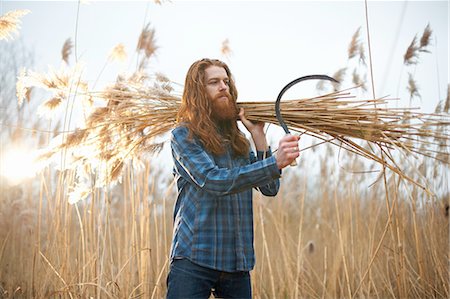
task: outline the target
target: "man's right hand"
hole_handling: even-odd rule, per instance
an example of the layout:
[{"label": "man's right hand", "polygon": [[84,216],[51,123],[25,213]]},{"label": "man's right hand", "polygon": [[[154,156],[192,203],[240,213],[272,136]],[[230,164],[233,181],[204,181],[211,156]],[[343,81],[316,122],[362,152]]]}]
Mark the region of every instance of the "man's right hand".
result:
[{"label": "man's right hand", "polygon": [[276,155],[276,162],[279,169],[282,169],[289,165],[300,155],[299,150],[298,143],[301,137],[294,135],[287,134],[280,140],[278,149]]}]

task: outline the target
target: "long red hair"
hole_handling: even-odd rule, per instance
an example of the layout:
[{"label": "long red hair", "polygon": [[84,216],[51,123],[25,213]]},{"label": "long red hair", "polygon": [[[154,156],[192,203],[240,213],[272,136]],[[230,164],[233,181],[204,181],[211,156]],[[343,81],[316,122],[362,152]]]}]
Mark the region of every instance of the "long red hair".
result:
[{"label": "long red hair", "polygon": [[203,59],[193,63],[189,69],[186,77],[181,106],[178,112],[177,119],[178,123],[184,123],[189,129],[189,139],[195,135],[202,143],[206,150],[216,155],[225,153],[225,144],[230,144],[234,156],[244,156],[248,155],[249,147],[249,142],[245,136],[239,129],[235,120],[217,122],[212,119],[212,103],[207,94],[205,84],[205,69],[211,66],[216,66],[224,68],[229,79],[229,92],[237,110],[236,102],[238,93],[230,70],[226,64],[219,60],[213,59]]}]

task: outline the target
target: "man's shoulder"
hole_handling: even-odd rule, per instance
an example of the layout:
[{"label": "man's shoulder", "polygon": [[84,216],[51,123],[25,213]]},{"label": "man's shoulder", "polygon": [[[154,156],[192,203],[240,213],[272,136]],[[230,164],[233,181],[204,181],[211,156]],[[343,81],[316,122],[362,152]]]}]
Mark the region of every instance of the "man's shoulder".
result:
[{"label": "man's shoulder", "polygon": [[171,133],[175,136],[182,135],[187,135],[189,132],[189,128],[188,128],[186,123],[180,123],[173,129]]},{"label": "man's shoulder", "polygon": [[187,141],[189,138],[190,140],[189,133],[189,129],[186,123],[179,123],[171,132],[171,136],[172,140],[175,139],[179,141]]}]

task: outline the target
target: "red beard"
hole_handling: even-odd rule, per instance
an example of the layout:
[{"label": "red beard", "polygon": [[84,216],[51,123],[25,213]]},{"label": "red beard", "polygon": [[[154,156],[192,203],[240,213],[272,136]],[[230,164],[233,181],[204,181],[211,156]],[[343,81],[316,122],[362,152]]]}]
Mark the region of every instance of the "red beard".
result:
[{"label": "red beard", "polygon": [[[238,115],[237,108],[236,104],[233,101],[231,97],[228,93],[219,93],[213,100],[212,112],[212,116],[213,120],[217,121],[236,120]],[[224,96],[225,96],[229,99],[225,101],[226,100],[220,99]]]}]

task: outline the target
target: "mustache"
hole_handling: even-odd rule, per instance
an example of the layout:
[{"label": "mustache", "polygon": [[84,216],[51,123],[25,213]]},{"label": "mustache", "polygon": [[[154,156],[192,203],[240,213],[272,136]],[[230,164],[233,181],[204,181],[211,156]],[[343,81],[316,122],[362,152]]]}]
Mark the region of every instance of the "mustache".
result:
[{"label": "mustache", "polygon": [[227,92],[220,92],[220,93],[216,95],[214,99],[215,99],[215,100],[225,96],[226,97],[231,101],[232,99],[231,94],[230,94]]}]

